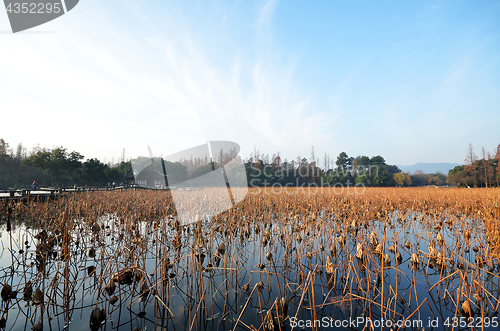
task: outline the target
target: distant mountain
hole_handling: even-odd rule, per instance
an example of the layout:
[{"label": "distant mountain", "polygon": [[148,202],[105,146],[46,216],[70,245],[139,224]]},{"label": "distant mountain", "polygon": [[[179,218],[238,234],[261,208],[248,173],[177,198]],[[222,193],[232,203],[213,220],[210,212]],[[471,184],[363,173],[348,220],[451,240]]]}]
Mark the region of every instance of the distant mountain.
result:
[{"label": "distant mountain", "polygon": [[416,163],[418,164],[410,165],[396,165],[404,172],[411,172],[412,174],[417,170],[421,170],[422,172],[427,174],[439,172],[444,173],[442,174],[447,175],[450,169],[452,169],[456,166],[458,166],[461,164],[451,163]]}]

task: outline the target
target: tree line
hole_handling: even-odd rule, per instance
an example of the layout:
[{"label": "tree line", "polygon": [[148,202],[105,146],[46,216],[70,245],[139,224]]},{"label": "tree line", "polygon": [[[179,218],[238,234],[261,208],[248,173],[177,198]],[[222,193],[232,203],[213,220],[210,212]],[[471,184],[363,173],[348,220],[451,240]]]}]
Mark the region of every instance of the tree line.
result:
[{"label": "tree line", "polygon": [[458,166],[450,170],[448,175],[438,173],[425,174],[419,170],[412,173],[404,173],[395,165],[389,165],[381,155],[371,157],[365,156],[350,157],[343,151],[333,161],[326,153],[321,167],[319,158],[315,158],[313,146],[310,159],[299,157],[295,160],[289,161],[281,159],[279,153],[275,154],[271,157],[262,155],[259,151],[255,150],[246,163],[247,177],[250,186],[343,186],[341,187],[361,185],[367,187],[397,186],[401,187],[420,186],[443,186],[447,185],[465,187],[488,187],[499,186],[500,180],[500,144],[497,148],[496,153],[491,153],[482,148],[482,158],[478,158],[473,149],[472,145],[469,145],[464,165]]},{"label": "tree line", "polygon": [[251,156],[246,163],[247,177],[250,186],[286,186],[328,186],[332,187],[339,186],[345,187],[354,186],[375,187],[400,186],[418,186],[435,185],[440,186],[446,184],[446,175],[440,173],[430,174],[425,174],[418,170],[413,174],[403,172],[395,165],[389,165],[381,155],[369,157],[365,156],[350,157],[346,152],[341,152],[334,161],[325,154],[324,163],[321,167],[319,159],[314,160],[314,151],[310,160],[299,157],[293,161],[281,160],[279,153],[272,156],[272,162],[268,156],[261,156],[258,152]]},{"label": "tree line", "polygon": [[349,157],[346,152],[341,152],[334,162],[325,154],[323,168],[319,164],[319,160],[314,155],[313,147],[310,160],[299,157],[295,160],[282,160],[278,153],[269,158],[269,156],[261,156],[257,150],[253,153],[245,164],[247,173],[247,178],[250,186],[319,186],[340,186],[344,187],[355,186],[394,186],[398,185],[396,174],[402,172],[397,166],[387,164],[384,158],[379,155],[371,157],[365,156]]},{"label": "tree line", "polygon": [[[482,158],[478,158],[470,143],[464,164],[449,171],[448,176],[440,173],[424,174],[420,171],[413,173],[404,173],[395,165],[389,165],[381,155],[350,157],[343,151],[333,161],[326,153],[321,167],[319,158],[315,158],[313,146],[310,159],[299,157],[290,161],[281,158],[279,152],[271,157],[256,150],[244,161],[232,151],[226,156],[228,160],[223,160],[222,153],[219,157],[224,164],[235,157],[244,164],[249,187],[282,186],[294,187],[307,186],[340,186],[344,187],[355,186],[398,186],[453,185],[475,187],[485,187],[500,186],[500,144],[495,153],[489,153],[482,149]],[[133,179],[132,162],[123,160],[115,164],[106,164],[94,158],[85,160],[84,156],[75,151],[69,152],[64,146],[51,149],[36,147],[29,152],[20,143],[14,151],[4,140],[0,138],[0,189],[29,187],[34,179],[41,185],[47,187],[96,186],[127,183]],[[164,161],[163,166],[168,174],[176,174],[171,178],[176,178],[180,181],[198,177],[218,168],[220,163],[206,158],[200,159],[183,160],[174,163]],[[139,158],[134,160],[137,164],[144,163],[145,172],[158,173],[157,165],[148,158]]]},{"label": "tree line", "polygon": [[465,165],[457,166],[449,171],[447,181],[450,184],[465,187],[500,187],[500,143],[497,147],[495,153],[487,152],[483,146],[481,153],[481,158],[478,157],[473,148],[472,144],[469,144],[464,162]]},{"label": "tree line", "polygon": [[51,149],[36,147],[28,153],[27,149],[20,143],[15,150],[11,149],[8,144],[4,140],[0,138],[0,189],[15,188],[28,188],[35,179],[41,187],[70,187],[75,185],[82,186],[99,186],[108,185],[114,183],[122,183],[132,176],[132,168],[130,162],[123,161],[116,164],[105,164],[94,158],[88,159],[84,161],[84,156],[79,153],[74,151],[70,152],[64,147],[58,147]]}]

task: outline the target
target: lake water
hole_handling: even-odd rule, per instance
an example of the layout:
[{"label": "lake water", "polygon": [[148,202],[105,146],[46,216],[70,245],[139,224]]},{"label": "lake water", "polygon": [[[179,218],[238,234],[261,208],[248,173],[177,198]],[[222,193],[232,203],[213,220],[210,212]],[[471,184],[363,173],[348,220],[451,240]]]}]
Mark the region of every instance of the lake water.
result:
[{"label": "lake water", "polygon": [[[242,219],[240,226],[226,226],[205,221],[199,229],[195,224],[179,228],[171,218],[161,221],[139,220],[124,225],[116,215],[107,215],[90,224],[83,219],[73,221],[70,245],[58,245],[65,240],[61,232],[48,231],[45,237],[35,238],[43,229],[19,220],[13,222],[10,232],[3,223],[0,233],[0,282],[18,292],[12,299],[2,302],[2,314],[7,330],[23,330],[43,326],[43,330],[91,330],[90,317],[94,308],[106,309],[105,318],[97,321],[101,330],[232,330],[238,321],[236,329],[247,330],[251,324],[258,329],[272,309],[276,330],[312,329],[310,321],[317,320],[318,330],[350,328],[362,331],[369,317],[375,327],[385,322],[387,331],[394,323],[406,321],[406,330],[431,330],[449,330],[457,317],[457,300],[471,289],[463,287],[464,281],[472,282],[479,299],[471,299],[474,311],[483,305],[482,321],[487,317],[493,322],[497,315],[499,292],[498,267],[495,260],[492,271],[476,268],[474,249],[463,254],[464,260],[458,259],[461,229],[444,225],[442,231],[423,221],[423,215],[407,213],[404,220],[393,213],[391,225],[375,220],[365,227],[350,231],[338,220],[321,214],[314,222],[303,218],[293,222],[267,215],[272,222]],[[444,233],[444,246],[435,245],[448,259],[444,268],[426,258],[429,242],[434,240],[438,232]],[[366,239],[375,229],[380,243],[385,232],[387,240],[384,253],[389,254],[390,264],[382,262]],[[119,283],[111,296],[104,289],[116,271],[133,270],[132,284]],[[31,281],[33,290],[40,289],[44,294],[43,304],[22,297],[26,281]],[[399,263],[388,249],[395,239],[402,258]],[[362,243],[365,254],[365,260],[354,258],[358,241]],[[409,257],[416,251],[421,259],[418,268],[413,267]],[[335,272],[326,274],[327,255],[331,258]],[[480,245],[483,239],[472,236],[470,246]],[[481,234],[481,228],[475,220],[469,219],[469,223]],[[340,234],[347,239],[343,247],[339,242]],[[119,299],[115,304],[109,302],[113,295]],[[225,246],[224,252],[218,249],[223,242]],[[407,242],[411,243],[410,250],[403,245]],[[288,308],[284,312],[282,297]]]}]

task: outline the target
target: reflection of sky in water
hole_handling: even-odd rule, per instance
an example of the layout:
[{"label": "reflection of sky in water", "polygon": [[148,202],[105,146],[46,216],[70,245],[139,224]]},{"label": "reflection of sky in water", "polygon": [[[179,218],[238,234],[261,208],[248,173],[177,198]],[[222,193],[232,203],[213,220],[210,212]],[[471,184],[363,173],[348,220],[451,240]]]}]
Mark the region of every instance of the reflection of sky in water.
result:
[{"label": "reflection of sky in water", "polygon": [[[256,235],[252,225],[250,238],[231,234],[226,259],[220,261],[219,269],[202,271],[206,301],[198,301],[204,290],[197,281],[200,271],[193,263],[196,259],[191,248],[183,247],[179,253],[170,248],[166,252],[156,244],[149,243],[145,269],[151,282],[155,279],[154,274],[159,275],[162,258],[168,256],[174,267],[168,271],[176,276],[168,281],[165,292],[161,293],[161,279],[157,283],[158,293],[176,318],[172,319],[170,312],[161,309],[162,304],[156,300],[159,313],[155,322],[171,329],[188,330],[195,315],[197,316],[193,329],[231,329],[238,318],[248,298],[248,293],[241,290],[242,286],[250,281],[250,292],[256,283],[262,280],[265,286],[260,293],[260,301],[255,291],[240,321],[248,325],[259,326],[268,309],[279,296],[279,289],[283,290],[284,277],[288,278],[287,297],[289,304],[288,315],[294,317],[303,291],[294,292],[303,281],[296,259],[292,259],[279,235],[282,231],[281,225],[276,224],[268,229],[273,236],[265,248],[261,245],[264,228]],[[407,222],[396,221],[395,214],[391,217],[393,228],[375,220],[374,225],[380,242],[385,230],[387,234],[386,251],[397,234],[399,251],[404,259],[396,272],[394,255],[390,253],[391,265],[384,273],[384,289],[386,298],[397,292],[397,296],[391,304],[391,309],[403,316],[409,316],[427,297],[428,303],[421,306],[420,317],[424,323],[435,316],[444,319],[454,316],[455,308],[449,296],[443,297],[443,289],[438,293],[437,286],[429,294],[429,288],[441,279],[438,267],[428,269],[424,258],[418,271],[412,270],[409,259],[412,251],[420,250],[426,253],[429,239],[435,238],[437,233],[432,226],[421,228],[419,222],[412,220],[413,216],[421,218],[421,214],[410,215]],[[100,247],[95,242],[88,229],[83,229],[80,248],[72,245],[71,250],[74,254],[69,267],[72,278],[69,311],[65,308],[63,275],[57,276],[60,282],[56,292],[56,299],[51,302],[47,296],[43,319],[46,328],[63,329],[66,316],[71,322],[69,330],[88,330],[88,319],[96,301],[99,287],[99,278],[87,277],[87,266],[96,265],[98,276],[103,265],[107,271],[102,288],[116,269],[116,261],[109,257],[121,252],[120,260],[125,259],[127,248],[115,245],[119,230],[112,217],[99,219],[101,224],[110,226],[110,230],[102,231],[101,238],[105,243],[106,257],[101,265]],[[353,317],[349,313],[351,306],[350,297],[361,296],[370,288],[372,298],[379,303],[381,283],[377,284],[377,258],[367,264],[367,271],[359,268],[359,262],[355,259],[353,266],[361,279],[361,288],[357,288],[355,281],[352,291],[345,291],[345,273],[337,273],[335,286],[332,291],[328,286],[324,267],[327,256],[330,252],[328,231],[314,231],[310,228],[311,234],[307,239],[301,231],[304,240],[300,246],[302,257],[302,269],[306,275],[318,265],[315,281],[316,306],[325,305],[317,309],[317,318],[345,319],[368,315],[368,308],[373,319],[381,315],[376,303],[370,306],[359,301],[352,301]],[[0,261],[2,267],[1,282],[12,284],[14,290],[19,290],[18,303],[11,301],[7,317],[7,329],[23,330],[32,326],[31,322],[26,323],[25,314],[36,323],[41,309],[21,301],[25,274],[30,277],[35,287],[43,288],[43,283],[35,265],[29,266],[34,260],[35,242],[28,233],[35,234],[39,231],[28,230],[23,226],[14,226],[9,236],[3,224],[0,238],[2,246]],[[155,299],[152,294],[145,301],[137,300],[139,285],[131,298],[132,285],[121,285],[122,304],[113,306],[104,302],[108,295],[100,294],[99,299],[99,308],[107,307],[108,316],[105,327],[113,329],[154,329],[155,317]],[[208,263],[215,265],[214,254],[225,236],[215,231],[213,237],[206,244],[211,251],[202,250],[206,255],[203,265],[206,269]],[[65,262],[52,259],[48,266],[48,276],[44,282],[49,295],[55,292],[50,283],[54,278],[56,265],[62,274]],[[456,240],[450,237],[460,234],[461,229],[449,230],[445,224],[442,231],[445,235],[447,249],[456,251]],[[146,228],[146,223],[138,221],[137,225],[142,237],[148,230],[157,243],[163,240],[159,229]],[[444,285],[455,295],[460,280],[456,277],[450,277]],[[311,310],[302,308],[297,315],[297,319],[311,319]],[[351,235],[346,244],[351,255],[355,254],[356,241]],[[348,259],[340,250],[333,261],[335,265]],[[98,254],[95,259],[87,257],[88,248],[95,246]],[[492,279],[485,282],[489,291],[498,294]],[[19,249],[27,239],[31,247],[19,255]],[[171,243],[175,237],[173,230],[167,230],[166,240]],[[266,259],[266,252],[271,252],[276,260],[274,265]],[[280,285],[278,289],[276,276],[267,270],[274,271],[274,267],[278,269]],[[475,255],[472,250],[465,256],[473,264]],[[414,245],[411,251],[402,246],[407,240]],[[309,293],[300,307],[311,305]],[[15,258],[14,262],[9,252],[12,243]],[[443,277],[450,274],[451,268],[443,270]],[[373,229],[360,229],[367,236]],[[319,244],[325,244],[325,251],[319,251]],[[305,256],[309,251],[314,253],[310,260]],[[227,280],[223,266],[229,267]],[[342,305],[331,301],[348,300]],[[411,304],[410,309],[404,305],[402,299]],[[258,264],[265,264],[265,270],[258,269]],[[9,278],[11,264],[15,274]],[[353,280],[354,274],[352,269],[348,281]],[[417,286],[411,287],[413,277]],[[292,255],[296,257],[297,251],[291,251]],[[202,230],[208,231],[206,224]],[[161,321],[162,314],[167,318]],[[182,240],[188,235],[184,232]]]}]

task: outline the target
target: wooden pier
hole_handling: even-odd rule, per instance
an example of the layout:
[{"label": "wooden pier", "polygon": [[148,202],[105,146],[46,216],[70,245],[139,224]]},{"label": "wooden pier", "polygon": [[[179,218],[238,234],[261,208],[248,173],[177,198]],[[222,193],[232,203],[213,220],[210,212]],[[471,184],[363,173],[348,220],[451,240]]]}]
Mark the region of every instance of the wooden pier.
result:
[{"label": "wooden pier", "polygon": [[35,190],[24,189],[0,191],[0,201],[27,202],[43,201],[49,199],[54,200],[65,195],[88,192],[103,191],[128,190],[143,189],[142,187],[132,186],[133,187],[125,186],[120,186],[118,187],[88,187],[66,188],[57,189],[53,188],[42,188]]},{"label": "wooden pier", "polygon": [[144,190],[162,191],[169,190],[196,191],[204,189],[202,188],[179,188],[175,187],[157,188],[153,188],[136,185],[131,185],[129,186],[117,186],[87,187],[65,188],[41,188],[37,190],[22,189],[12,190],[0,190],[0,201],[6,201],[4,202],[12,201],[16,202],[20,201],[25,202],[30,202],[43,201],[47,199],[54,200],[60,197],[71,194],[88,192],[109,191]]},{"label": "wooden pier", "polygon": [[44,190],[35,190],[37,191],[29,190],[10,190],[0,194],[0,200],[17,202],[20,201],[39,200],[54,199],[61,194],[58,190],[52,190],[48,191]]}]

